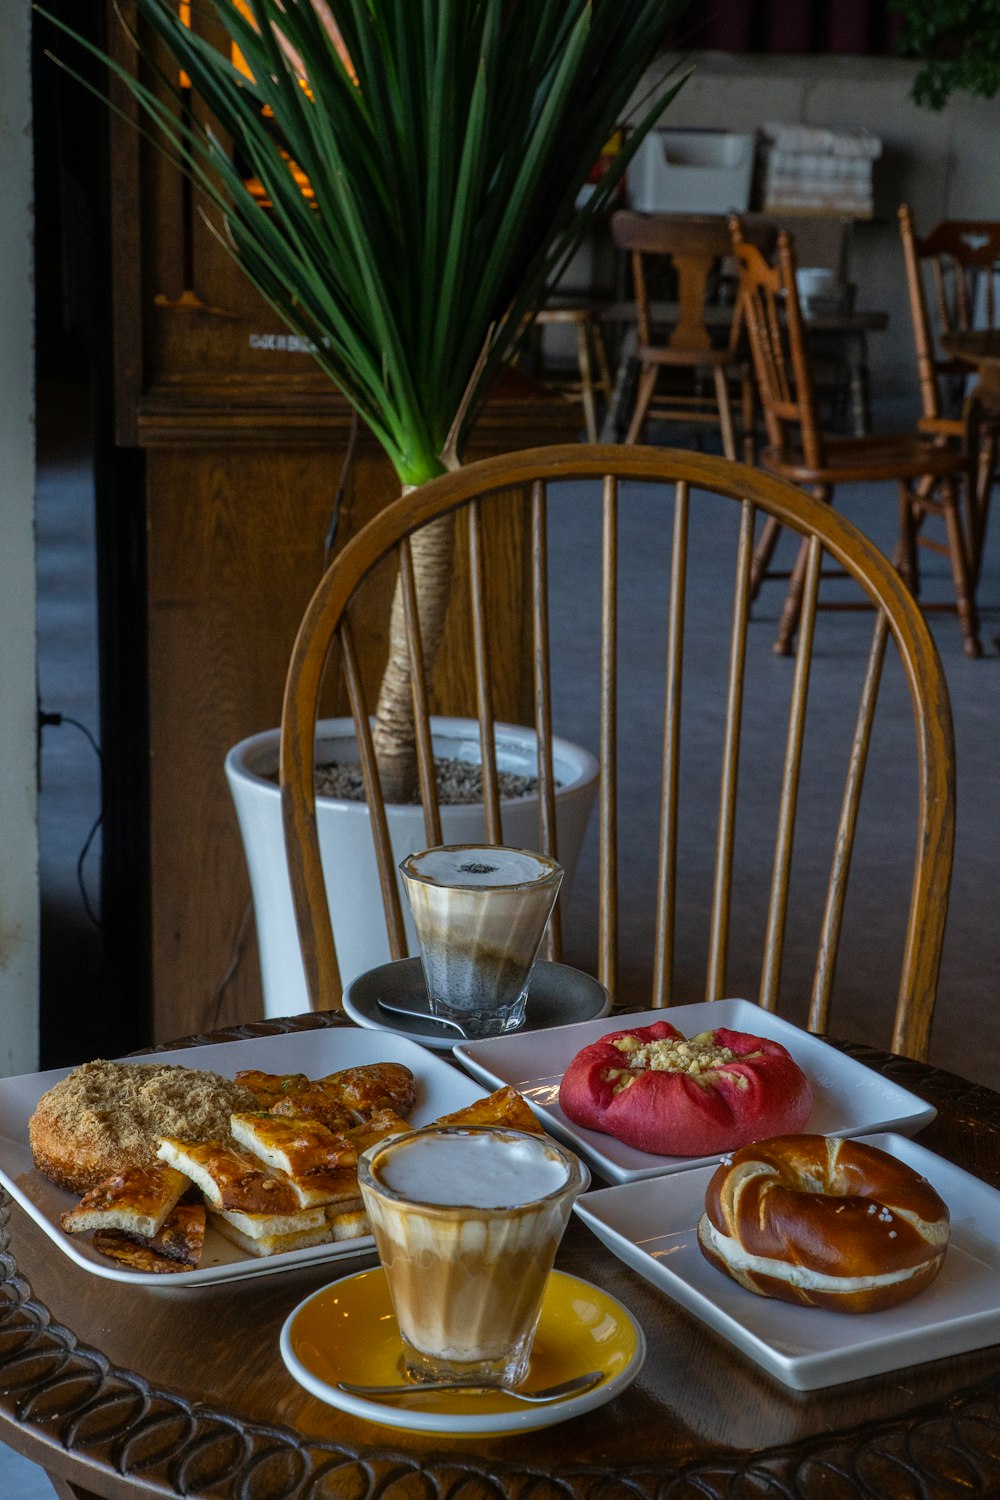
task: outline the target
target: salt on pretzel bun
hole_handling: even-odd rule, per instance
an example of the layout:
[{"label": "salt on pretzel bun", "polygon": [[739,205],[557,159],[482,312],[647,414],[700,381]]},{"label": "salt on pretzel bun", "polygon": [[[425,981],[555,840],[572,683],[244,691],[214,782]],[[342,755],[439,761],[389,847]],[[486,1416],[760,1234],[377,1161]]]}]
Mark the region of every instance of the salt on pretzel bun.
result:
[{"label": "salt on pretzel bun", "polygon": [[941,1268],[949,1237],[949,1210],[928,1181],[909,1166],[880,1149],[858,1141],[812,1135],[788,1135],[742,1147],[718,1167],[706,1189],[705,1211],[698,1224],[699,1245],[708,1260],[751,1292],[795,1303],[857,1313],[878,1311],[906,1301],[927,1287]]}]

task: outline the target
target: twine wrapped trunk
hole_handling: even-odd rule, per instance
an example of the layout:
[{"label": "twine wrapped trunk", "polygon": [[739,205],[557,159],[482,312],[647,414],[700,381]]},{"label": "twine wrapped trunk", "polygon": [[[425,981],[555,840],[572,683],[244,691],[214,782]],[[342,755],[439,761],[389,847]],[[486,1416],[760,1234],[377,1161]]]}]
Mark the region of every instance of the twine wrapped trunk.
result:
[{"label": "twine wrapped trunk", "polygon": [[[401,577],[397,579],[391,608],[388,658],[379,693],[373,738],[384,797],[388,804],[413,801],[418,785],[414,712]],[[415,532],[410,539],[422,650],[429,677],[442,639],[453,581],[455,518],[447,515]]]}]

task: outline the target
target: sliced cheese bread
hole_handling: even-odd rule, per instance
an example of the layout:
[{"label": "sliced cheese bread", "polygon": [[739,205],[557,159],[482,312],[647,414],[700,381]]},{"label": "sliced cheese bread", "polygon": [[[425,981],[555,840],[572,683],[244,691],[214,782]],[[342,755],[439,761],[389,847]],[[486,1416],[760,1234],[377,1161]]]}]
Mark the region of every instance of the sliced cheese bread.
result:
[{"label": "sliced cheese bread", "polygon": [[206,1212],[204,1204],[178,1204],[167,1217],[159,1232],[147,1239],[137,1238],[118,1229],[98,1229],[94,1236],[94,1246],[101,1253],[139,1271],[167,1274],[195,1268],[201,1257],[206,1225]]},{"label": "sliced cheese bread", "polygon": [[300,1208],[299,1199],[286,1175],[269,1168],[248,1152],[213,1141],[198,1143],[167,1137],[159,1139],[157,1154],[159,1158],[189,1176],[202,1192],[209,1204],[218,1209],[238,1210],[246,1213],[280,1215],[295,1214]]},{"label": "sliced cheese bread", "polygon": [[332,1238],[331,1226],[325,1222],[318,1228],[290,1233],[253,1236],[247,1234],[221,1214],[210,1210],[209,1219],[212,1226],[227,1239],[249,1254],[259,1257],[269,1256],[283,1251],[300,1249],[331,1242]]},{"label": "sliced cheese bread", "polygon": [[112,1230],[149,1238],[157,1234],[185,1191],[190,1185],[189,1176],[165,1163],[156,1163],[146,1167],[134,1167],[114,1175],[87,1192],[76,1207],[60,1215],[62,1228],[69,1233],[103,1230]]}]

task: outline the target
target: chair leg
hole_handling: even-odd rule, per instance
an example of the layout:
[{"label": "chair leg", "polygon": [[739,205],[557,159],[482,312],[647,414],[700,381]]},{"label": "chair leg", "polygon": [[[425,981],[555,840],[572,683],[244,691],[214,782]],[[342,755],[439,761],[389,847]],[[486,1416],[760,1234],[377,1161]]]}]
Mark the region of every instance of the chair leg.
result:
[{"label": "chair leg", "polygon": [[805,575],[808,558],[809,542],[804,539],[800,546],[792,572],[779,623],[777,636],[772,648],[775,654],[790,657],[800,615]]},{"label": "chair leg", "polygon": [[728,459],[735,461],[737,457],[731,409],[725,372],[717,365],[713,369],[713,377],[722,443],[724,454]]},{"label": "chair leg", "polygon": [[782,529],[780,523],[773,517],[768,517],[763,527],[753,555],[750,578],[750,602],[753,602],[766,575]]},{"label": "chair leg", "polygon": [[592,444],[598,442],[598,433],[588,330],[586,323],[579,320],[576,324],[577,351],[581,385],[581,393],[588,439]]},{"label": "chair leg", "polygon": [[960,629],[962,634],[964,654],[977,659],[981,654],[978,617],[968,546],[962,525],[957,486],[952,480],[946,479],[941,482],[942,505],[948,536],[948,546]]},{"label": "chair leg", "polygon": [[902,480],[899,485],[899,537],[893,562],[913,594],[916,598],[919,591],[919,571],[917,553],[914,498],[908,483]]},{"label": "chair leg", "polygon": [[588,332],[590,336],[598,373],[597,382],[607,406],[611,403],[613,386],[605,339],[602,327],[596,318],[588,322]]},{"label": "chair leg", "polygon": [[741,420],[744,461],[752,466],[756,462],[756,438],[755,431],[756,411],[753,381],[745,372],[740,378],[741,404]]},{"label": "chair leg", "polygon": [[640,374],[635,404],[631,422],[626,435],[625,442],[630,445],[638,442],[644,430],[648,412],[652,399],[659,371],[657,365],[643,366]]},{"label": "chair leg", "polygon": [[970,524],[968,529],[970,562],[974,584],[978,583],[990,506],[991,495],[997,452],[997,439],[995,426],[990,425],[980,428],[978,441],[976,446],[975,471],[968,476],[968,508],[970,515]]},{"label": "chair leg", "polygon": [[[772,648],[775,654],[787,656],[792,654],[792,648],[800,616],[805,577],[808,560],[809,540],[805,537],[801,543],[792,572],[787,593],[780,618],[777,636]],[[821,502],[828,504],[832,503],[833,489],[828,485],[820,485],[813,488],[812,495]]]}]

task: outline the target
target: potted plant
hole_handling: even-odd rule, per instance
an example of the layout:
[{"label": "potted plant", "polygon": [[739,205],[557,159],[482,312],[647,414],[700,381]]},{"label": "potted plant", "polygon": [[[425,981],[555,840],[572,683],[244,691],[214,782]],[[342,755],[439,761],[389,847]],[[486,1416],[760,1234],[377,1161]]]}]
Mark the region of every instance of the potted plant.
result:
[{"label": "potted plant", "polygon": [[[592,192],[580,194],[604,145],[625,114],[681,0],[203,0],[217,33],[211,40],[191,28],[176,0],[137,0],[138,15],[170,51],[181,74],[221,127],[203,126],[169,79],[161,80],[178,98],[173,105],[135,74],[110,63],[138,100],[148,126],[198,188],[207,219],[261,295],[299,337],[381,443],[405,489],[457,465],[494,378],[680,82],[669,77],[644,101],[621,152],[610,158]],[[416,783],[408,661],[402,631],[393,629],[374,733],[386,801],[405,803]],[[454,523],[445,519],[413,541],[422,635],[430,662],[441,636],[447,605]]]}]

